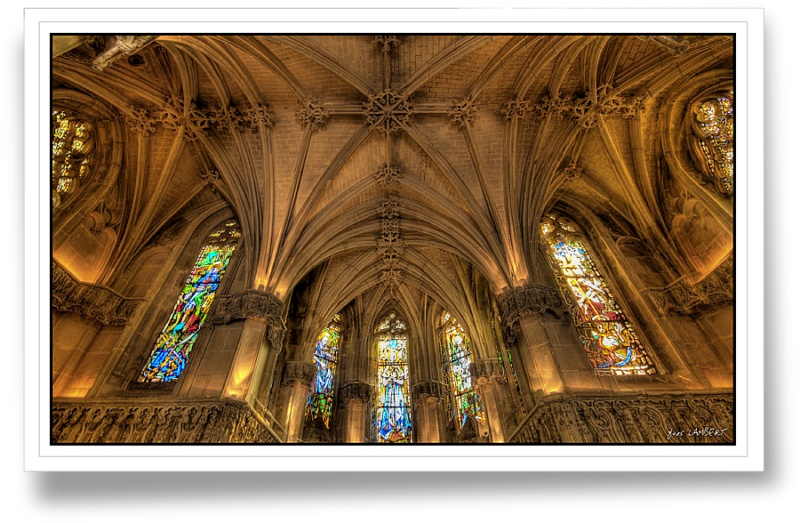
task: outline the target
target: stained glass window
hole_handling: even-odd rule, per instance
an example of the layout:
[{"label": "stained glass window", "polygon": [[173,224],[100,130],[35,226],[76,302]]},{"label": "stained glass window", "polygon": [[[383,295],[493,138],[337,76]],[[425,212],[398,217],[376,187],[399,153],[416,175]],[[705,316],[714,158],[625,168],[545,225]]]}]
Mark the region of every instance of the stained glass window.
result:
[{"label": "stained glass window", "polygon": [[184,369],[190,352],[207,315],[221,280],[226,270],[233,252],[241,235],[237,222],[231,221],[218,228],[208,236],[187,279],[174,308],[156,343],[148,362],[138,378],[138,382],[168,382],[178,378]]},{"label": "stained glass window", "polygon": [[73,192],[77,187],[80,180],[88,174],[91,161],[91,153],[94,147],[94,142],[92,125],[85,121],[71,116],[61,110],[54,110],[51,115],[52,127],[51,181],[54,207],[58,206],[61,201],[62,195]]},{"label": "stained glass window", "polygon": [[378,374],[375,428],[377,441],[383,443],[411,443],[412,426],[409,408],[410,400],[408,381],[407,338],[405,324],[393,311],[382,321],[377,330],[377,350]]},{"label": "stained glass window", "polygon": [[726,195],[731,195],[733,190],[734,162],[734,133],[733,92],[717,95],[692,104],[692,127],[697,138],[694,142],[697,146],[693,152],[701,170],[716,186],[719,191]]},{"label": "stained glass window", "polygon": [[555,271],[557,280],[565,297],[570,304],[574,322],[579,332],[582,344],[592,366],[598,374],[643,375],[655,373],[655,369],[637,334],[598,270],[576,226],[565,218],[549,215],[541,222],[541,236],[549,252],[549,259]]},{"label": "stained glass window", "polygon": [[320,420],[326,428],[329,428],[331,414],[333,403],[333,381],[336,368],[341,328],[339,324],[340,318],[338,313],[331,322],[320,334],[316,343],[314,358],[317,370],[307,402],[305,415],[307,421]]},{"label": "stained glass window", "polygon": [[449,313],[445,312],[443,316],[445,347],[447,356],[446,363],[446,371],[449,377],[454,407],[452,415],[457,416],[463,428],[469,417],[481,421],[481,412],[479,395],[474,391],[470,367],[472,362],[470,346],[470,342],[462,327],[453,319]]}]

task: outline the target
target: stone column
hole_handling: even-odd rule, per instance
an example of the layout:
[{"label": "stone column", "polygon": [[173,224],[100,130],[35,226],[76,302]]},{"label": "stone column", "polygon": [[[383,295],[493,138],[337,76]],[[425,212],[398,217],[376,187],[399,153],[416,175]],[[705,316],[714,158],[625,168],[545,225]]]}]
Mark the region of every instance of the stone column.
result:
[{"label": "stone column", "polygon": [[445,389],[443,384],[435,381],[427,381],[413,385],[411,392],[414,406],[413,414],[414,418],[413,432],[415,441],[425,443],[438,443],[446,441],[444,424],[445,412],[444,395]]},{"label": "stone column", "polygon": [[516,288],[498,297],[502,317],[507,329],[512,329],[519,334],[519,347],[527,376],[529,388],[535,397],[564,392],[564,384],[554,359],[551,345],[540,316],[547,311],[560,316],[566,312],[557,289],[540,285],[528,285],[530,286]]},{"label": "stone column", "polygon": [[212,313],[209,318],[209,324],[220,325],[243,320],[242,328],[232,365],[226,380],[223,394],[228,397],[242,399],[253,405],[258,397],[262,380],[266,379],[264,374],[269,361],[274,359],[281,348],[285,329],[282,317],[284,306],[281,300],[270,294],[255,290],[250,290],[240,294],[217,297],[212,307]]},{"label": "stone column", "polygon": [[363,382],[350,382],[341,387],[340,392],[342,410],[340,420],[340,427],[344,442],[351,443],[362,443],[370,440],[371,418],[370,406],[375,393],[373,387]]},{"label": "stone column", "polygon": [[505,423],[505,411],[504,407],[507,388],[499,361],[492,359],[485,359],[474,362],[471,367],[472,376],[475,381],[475,389],[480,397],[483,414],[480,424],[480,432],[479,436],[484,437],[488,434],[492,443],[505,443],[506,436]]},{"label": "stone column", "polygon": [[287,442],[291,443],[301,441],[305,415],[305,407],[310,391],[310,386],[316,372],[316,368],[313,364],[301,361],[288,361],[284,370],[282,386],[285,396],[285,413],[281,422],[287,431]]}]

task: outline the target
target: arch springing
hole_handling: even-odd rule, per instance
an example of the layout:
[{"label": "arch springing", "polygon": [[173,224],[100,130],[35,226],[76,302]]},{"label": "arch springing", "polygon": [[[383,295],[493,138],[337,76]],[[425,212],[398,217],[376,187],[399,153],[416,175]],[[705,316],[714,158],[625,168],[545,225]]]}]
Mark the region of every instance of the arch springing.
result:
[{"label": "arch springing", "polygon": [[208,312],[241,234],[238,223],[234,221],[229,221],[214,230],[206,239],[187,278],[171,314],[157,341],[149,359],[138,378],[138,382],[167,382],[177,379],[184,370],[188,356],[206,319]]},{"label": "arch springing", "polygon": [[582,344],[592,366],[598,374],[631,375],[643,375],[655,373],[655,368],[632,325],[628,320],[603,277],[599,272],[576,225],[565,218],[550,214],[543,219],[540,225],[540,234],[560,288],[570,306],[574,323],[579,332]]}]

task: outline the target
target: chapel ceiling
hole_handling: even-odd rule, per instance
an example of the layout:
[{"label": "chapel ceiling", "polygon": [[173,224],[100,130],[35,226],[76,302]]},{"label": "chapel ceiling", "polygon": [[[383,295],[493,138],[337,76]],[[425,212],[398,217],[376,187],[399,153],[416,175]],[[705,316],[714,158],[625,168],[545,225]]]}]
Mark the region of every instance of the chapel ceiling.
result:
[{"label": "chapel ceiling", "polygon": [[54,88],[90,93],[115,110],[128,130],[124,133],[125,161],[118,197],[126,218],[114,260],[128,259],[179,217],[216,209],[214,202],[224,202],[241,223],[248,250],[247,270],[253,286],[285,298],[303,277],[326,262],[339,307],[365,292],[412,296],[421,291],[447,304],[458,302],[449,293],[459,265],[473,267],[496,293],[537,279],[534,261],[539,218],[555,204],[614,219],[627,235],[656,240],[666,229],[659,194],[658,144],[652,135],[658,119],[657,104],[674,96],[698,72],[716,68],[732,70],[732,39],[720,36],[444,35],[252,36],[172,35],[153,37],[68,37],[53,64]]}]

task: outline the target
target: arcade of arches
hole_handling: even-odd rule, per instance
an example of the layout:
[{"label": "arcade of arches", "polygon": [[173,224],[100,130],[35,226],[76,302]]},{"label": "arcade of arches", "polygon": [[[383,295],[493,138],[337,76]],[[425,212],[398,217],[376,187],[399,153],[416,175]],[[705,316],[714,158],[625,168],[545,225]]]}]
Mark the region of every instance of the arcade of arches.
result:
[{"label": "arcade of arches", "polygon": [[733,441],[733,215],[734,41],[727,35],[373,35],[317,36],[219,35],[55,36],[52,49],[52,441],[56,443],[177,442],[350,443],[716,443]]}]

